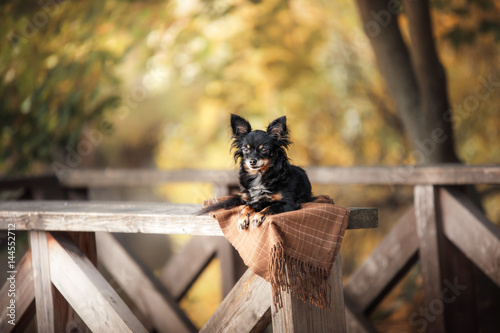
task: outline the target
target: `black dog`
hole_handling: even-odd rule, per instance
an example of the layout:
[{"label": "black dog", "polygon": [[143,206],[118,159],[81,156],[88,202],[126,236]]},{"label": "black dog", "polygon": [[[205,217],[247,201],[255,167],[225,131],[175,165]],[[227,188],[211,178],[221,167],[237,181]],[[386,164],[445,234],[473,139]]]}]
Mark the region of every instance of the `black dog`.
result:
[{"label": "black dog", "polygon": [[232,146],[235,150],[234,157],[236,162],[240,159],[239,179],[240,183],[240,193],[232,196],[229,199],[204,208],[200,213],[205,213],[223,208],[228,209],[244,204],[245,208],[241,211],[238,226],[239,231],[249,228],[250,220],[254,227],[259,227],[268,215],[275,214],[299,209],[301,204],[312,201],[311,185],[305,171],[301,168],[290,164],[287,155],[286,150],[291,143],[287,129],[285,116],[276,119],[269,124],[266,131],[258,130],[252,131],[250,124],[242,117],[232,114],[231,118],[232,138]]}]

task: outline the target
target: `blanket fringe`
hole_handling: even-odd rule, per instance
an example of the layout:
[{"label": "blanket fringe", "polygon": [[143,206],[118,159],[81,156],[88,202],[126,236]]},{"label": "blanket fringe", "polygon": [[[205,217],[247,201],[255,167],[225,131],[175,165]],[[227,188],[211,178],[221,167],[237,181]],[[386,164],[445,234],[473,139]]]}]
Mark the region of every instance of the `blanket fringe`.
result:
[{"label": "blanket fringe", "polygon": [[271,259],[269,264],[270,282],[272,290],[274,307],[276,311],[283,306],[283,300],[281,295],[281,291],[290,293],[305,302],[310,302],[322,309],[326,307],[330,308],[331,300],[331,287],[328,281],[331,269],[323,269],[293,258],[284,253],[284,248],[282,242],[274,245],[271,251]]}]

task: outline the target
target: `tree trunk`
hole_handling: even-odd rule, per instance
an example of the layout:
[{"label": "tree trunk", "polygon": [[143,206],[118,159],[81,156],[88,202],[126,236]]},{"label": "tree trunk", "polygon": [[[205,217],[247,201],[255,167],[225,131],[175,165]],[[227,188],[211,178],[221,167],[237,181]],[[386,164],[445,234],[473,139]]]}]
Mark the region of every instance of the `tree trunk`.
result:
[{"label": "tree trunk", "polygon": [[447,93],[445,71],[438,57],[435,47],[428,5],[427,1],[420,1],[404,0],[405,8],[408,16],[411,44],[409,49],[405,43],[398,24],[397,15],[399,11],[396,1],[378,0],[357,0],[363,24],[375,53],[379,67],[386,81],[389,92],[395,102],[396,106],[412,144],[413,150],[412,154],[419,164],[458,163],[459,161],[455,152],[451,117]]}]

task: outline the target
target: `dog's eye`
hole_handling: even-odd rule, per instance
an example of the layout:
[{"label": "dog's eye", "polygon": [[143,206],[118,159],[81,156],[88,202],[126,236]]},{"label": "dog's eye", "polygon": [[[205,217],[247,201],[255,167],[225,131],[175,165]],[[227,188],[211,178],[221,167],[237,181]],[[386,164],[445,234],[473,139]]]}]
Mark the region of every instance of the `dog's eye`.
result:
[{"label": "dog's eye", "polygon": [[250,149],[249,149],[245,147],[246,148],[242,148],[243,155],[244,154],[248,154],[250,151]]},{"label": "dog's eye", "polygon": [[262,148],[261,151],[263,154],[267,154],[269,151],[269,149],[267,148]]}]

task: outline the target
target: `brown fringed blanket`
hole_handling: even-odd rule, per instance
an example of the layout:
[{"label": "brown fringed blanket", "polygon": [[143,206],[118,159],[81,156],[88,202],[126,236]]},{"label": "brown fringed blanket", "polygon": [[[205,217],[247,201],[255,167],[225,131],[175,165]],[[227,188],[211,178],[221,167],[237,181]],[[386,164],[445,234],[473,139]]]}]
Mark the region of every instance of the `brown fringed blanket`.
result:
[{"label": "brown fringed blanket", "polygon": [[[213,213],[227,239],[237,250],[247,266],[255,273],[271,283],[274,305],[277,309],[282,307],[281,290],[292,293],[305,302],[310,301],[321,308],[330,306],[328,279],[336,256],[340,248],[349,218],[349,210],[345,208],[334,205],[333,200],[326,196],[320,196],[313,202],[303,204],[301,209],[294,211],[273,215],[268,215],[262,225],[257,228],[251,227],[239,233],[237,225],[240,213],[244,206],[237,207],[227,210],[220,210]],[[213,203],[207,200],[206,205]],[[221,197],[218,201],[226,199]]]}]

